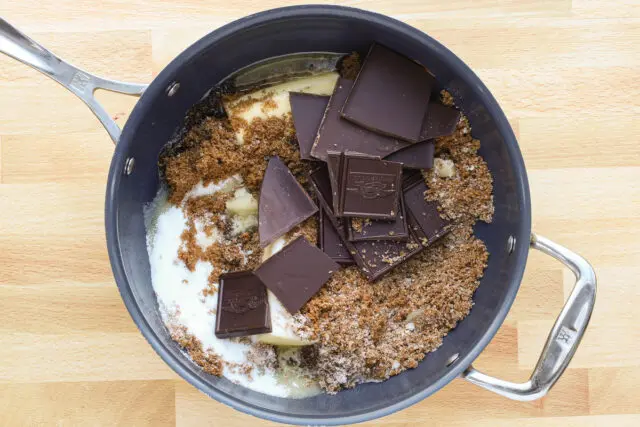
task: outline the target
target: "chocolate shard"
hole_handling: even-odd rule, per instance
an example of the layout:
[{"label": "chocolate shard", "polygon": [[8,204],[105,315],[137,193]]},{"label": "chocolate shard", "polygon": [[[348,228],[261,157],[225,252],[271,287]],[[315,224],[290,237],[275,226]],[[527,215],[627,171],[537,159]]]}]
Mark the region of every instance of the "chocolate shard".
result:
[{"label": "chocolate shard", "polygon": [[330,188],[330,197],[326,200],[331,200],[333,208],[333,212],[338,212],[340,190],[341,174],[343,169],[344,157],[344,152],[327,151],[327,162],[329,180],[331,185]]},{"label": "chocolate shard", "polygon": [[374,281],[417,254],[425,248],[420,244],[418,238],[411,232],[409,240],[405,242],[400,241],[384,240],[367,241],[351,242],[354,249],[352,255],[357,264],[369,279],[369,280]]},{"label": "chocolate shard", "polygon": [[343,265],[353,264],[353,259],[350,254],[349,248],[344,239],[344,224],[343,219],[334,217],[330,203],[331,197],[331,188],[328,170],[327,166],[321,166],[313,170],[309,175],[309,180],[313,187],[320,206],[319,216],[319,230],[318,243],[320,248],[335,261]]},{"label": "chocolate shard", "polygon": [[326,169],[320,168],[312,173],[310,177],[322,209],[336,229],[357,265],[370,280],[374,281],[421,251],[423,247],[419,243],[418,238],[409,229],[409,240],[405,242],[395,241],[361,241],[351,242],[347,240],[344,229],[339,221],[342,220],[334,215],[329,202],[330,188],[328,173]]},{"label": "chocolate shard", "polygon": [[303,93],[291,92],[289,97],[294,125],[300,152],[300,158],[306,160],[316,160],[311,157],[311,148],[314,142],[321,122],[329,100],[329,96],[323,96]]},{"label": "chocolate shard", "polygon": [[402,164],[378,159],[346,154],[344,159],[338,184],[339,192],[338,209],[333,213],[339,217],[356,217],[391,220],[395,219],[398,214],[402,175]]},{"label": "chocolate shard", "polygon": [[339,264],[344,265],[350,265],[354,264],[353,258],[338,231],[331,221],[329,214],[327,214],[325,208],[321,206],[319,210],[318,244],[320,249],[334,261]]},{"label": "chocolate shard", "polygon": [[366,240],[393,240],[406,241],[409,237],[407,222],[407,218],[403,198],[401,193],[400,198],[400,209],[396,219],[391,221],[377,220],[373,220],[366,218],[350,218],[346,221],[347,226],[348,240],[352,242]]},{"label": "chocolate shard", "polygon": [[415,169],[429,169],[433,167],[434,152],[435,146],[433,140],[429,140],[425,141],[419,142],[408,147],[393,153],[384,158],[387,160],[402,163],[404,168]]},{"label": "chocolate shard", "polygon": [[374,156],[382,157],[410,145],[410,143],[375,133],[342,119],[340,111],[353,85],[353,81],[340,78],[330,99],[315,140],[311,150],[311,156],[322,161],[327,161],[327,151],[340,151],[358,153]]},{"label": "chocolate shard", "polygon": [[390,49],[375,43],[371,48],[353,87],[341,111],[344,118],[365,128],[381,134],[411,142],[421,141],[421,134],[427,111],[431,91],[435,81],[434,77],[426,68],[414,61]]},{"label": "chocolate shard", "polygon": [[443,136],[447,136],[453,134],[461,117],[460,111],[454,108],[448,107],[435,102],[429,103],[429,104],[424,124],[420,136],[420,140],[425,140]]},{"label": "chocolate shard", "polygon": [[298,312],[311,297],[316,294],[333,273],[341,268],[322,251],[308,242],[304,237],[299,237],[269,258],[255,270],[255,274],[276,297],[291,314]]},{"label": "chocolate shard", "polygon": [[404,178],[403,185],[403,190],[407,213],[409,220],[410,228],[416,235],[423,246],[427,246],[433,243],[445,235],[450,231],[451,225],[450,221],[441,218],[437,207],[437,203],[425,200],[425,194],[428,189],[421,173],[416,173]]},{"label": "chocolate shard", "polygon": [[277,157],[272,157],[269,161],[262,183],[259,202],[259,228],[260,244],[264,247],[290,230],[296,225],[307,219],[317,211],[317,207],[313,201],[291,173],[285,164]]},{"label": "chocolate shard", "polygon": [[319,203],[319,205],[327,211],[333,214],[333,210],[331,202],[332,196],[332,190],[330,180],[330,175],[328,165],[324,167],[321,166],[313,170],[308,176],[313,187]]},{"label": "chocolate shard", "polygon": [[238,337],[272,332],[271,321],[266,289],[261,280],[250,271],[237,272],[222,274],[219,280],[215,335],[220,338]]}]

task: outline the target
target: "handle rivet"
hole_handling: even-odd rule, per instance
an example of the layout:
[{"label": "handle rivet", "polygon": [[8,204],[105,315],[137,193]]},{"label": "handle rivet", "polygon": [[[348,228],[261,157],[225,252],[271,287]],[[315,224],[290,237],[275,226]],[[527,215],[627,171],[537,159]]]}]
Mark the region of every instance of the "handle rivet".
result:
[{"label": "handle rivet", "polygon": [[181,83],[173,81],[167,88],[166,91],[167,96],[171,97],[175,95],[179,89],[180,88],[180,84]]},{"label": "handle rivet", "polygon": [[508,254],[510,254],[514,251],[516,243],[516,239],[514,236],[510,236],[507,241],[507,250]]},{"label": "handle rivet", "polygon": [[455,353],[447,359],[446,363],[446,367],[447,367],[451,366],[454,362],[458,360],[459,356],[459,353]]},{"label": "handle rivet", "polygon": [[132,157],[127,159],[125,163],[124,171],[125,175],[130,175],[133,171],[135,163],[135,159]]}]

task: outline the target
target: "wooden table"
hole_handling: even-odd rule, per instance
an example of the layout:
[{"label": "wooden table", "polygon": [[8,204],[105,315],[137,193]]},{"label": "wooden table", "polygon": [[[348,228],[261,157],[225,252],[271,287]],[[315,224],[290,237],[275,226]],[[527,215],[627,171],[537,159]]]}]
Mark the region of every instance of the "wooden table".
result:
[{"label": "wooden table", "polygon": [[[640,0],[373,0],[348,4],[389,14],[425,31],[448,46],[478,73],[504,108],[517,134],[528,168],[533,201],[533,229],[585,255],[596,268],[600,285],[591,326],[569,369],[548,396],[534,403],[514,403],[459,380],[416,406],[370,424],[390,425],[559,426],[640,425],[640,119]],[[78,99],[37,72],[0,55],[0,425],[195,425],[228,426],[267,425],[207,398],[173,373],[146,343],[123,306],[112,277],[106,251],[103,224],[104,187],[113,145],[95,118]],[[216,27],[258,9],[294,3],[289,1],[151,0],[25,0],[0,4],[0,15],[61,56],[101,76],[147,83],[182,49]],[[481,369],[506,379],[524,380],[531,371],[551,325],[573,283],[570,273],[548,257],[532,252],[520,293],[503,327],[476,364]],[[123,124],[136,99],[104,93],[106,108]]]}]

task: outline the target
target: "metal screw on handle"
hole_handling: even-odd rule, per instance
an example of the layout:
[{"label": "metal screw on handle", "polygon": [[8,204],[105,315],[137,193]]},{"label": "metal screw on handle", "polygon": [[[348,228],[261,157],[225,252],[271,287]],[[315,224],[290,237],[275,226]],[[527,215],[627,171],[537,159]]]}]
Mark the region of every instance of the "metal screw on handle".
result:
[{"label": "metal screw on handle", "polygon": [[513,383],[495,378],[478,371],[471,366],[465,370],[461,376],[470,382],[491,391],[514,400],[523,401],[529,401],[538,399],[546,395],[560,377],[570,362],[585,332],[595,304],[596,288],[596,277],[592,266],[582,257],[568,249],[541,236],[531,235],[531,247],[539,250],[559,260],[573,272],[576,278],[576,283],[565,305],[557,319],[549,335],[536,366],[529,380],[523,383]]},{"label": "metal screw on handle", "polygon": [[131,95],[141,95],[148,85],[136,84],[105,79],[91,74],[76,67],[64,61],[22,33],[4,19],[0,18],[0,52],[12,57],[28,65],[50,77],[75,94],[90,108],[106,129],[115,143],[119,138],[121,131],[118,126],[94,96],[95,89],[101,89]]}]

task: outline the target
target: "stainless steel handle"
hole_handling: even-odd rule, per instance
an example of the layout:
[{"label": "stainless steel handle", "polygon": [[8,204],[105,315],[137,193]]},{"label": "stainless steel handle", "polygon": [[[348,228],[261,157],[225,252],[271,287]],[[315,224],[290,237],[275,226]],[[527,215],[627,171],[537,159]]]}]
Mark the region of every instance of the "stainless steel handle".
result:
[{"label": "stainless steel handle", "polygon": [[103,125],[115,143],[119,138],[121,131],[118,126],[94,96],[95,89],[103,89],[130,95],[141,95],[148,85],[136,84],[110,80],[93,75],[74,66],[64,61],[22,33],[4,19],[0,18],[0,52],[12,57],[28,65],[50,77],[75,94],[90,108]]},{"label": "stainless steel handle", "polygon": [[596,288],[596,277],[592,266],[582,257],[568,249],[545,238],[534,234],[531,238],[531,247],[539,250],[559,260],[573,272],[576,278],[576,283],[566,303],[556,321],[551,331],[535,368],[529,380],[524,383],[514,383],[498,379],[482,373],[478,371],[471,366],[463,372],[462,377],[472,383],[491,391],[514,400],[529,401],[538,399],[546,395],[560,377],[570,362],[585,332],[595,304]]}]

